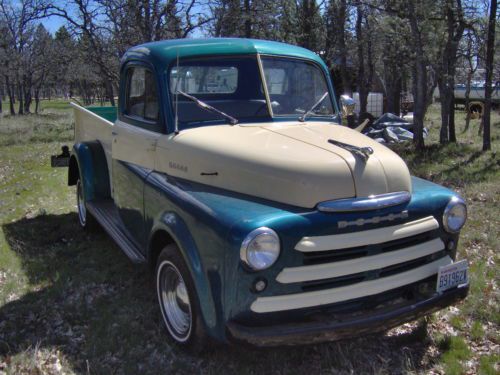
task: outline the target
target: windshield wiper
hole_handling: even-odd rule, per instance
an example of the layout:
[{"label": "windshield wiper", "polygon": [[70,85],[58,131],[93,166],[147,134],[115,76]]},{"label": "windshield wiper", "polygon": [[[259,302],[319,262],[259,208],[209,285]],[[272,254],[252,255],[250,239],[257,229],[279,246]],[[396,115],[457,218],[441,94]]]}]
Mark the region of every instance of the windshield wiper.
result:
[{"label": "windshield wiper", "polygon": [[238,124],[238,120],[222,111],[217,109],[193,96],[184,92],[180,90],[177,90],[178,93],[191,100],[197,104],[197,106],[210,112],[216,113],[227,119],[230,123],[231,125],[235,125]]},{"label": "windshield wiper", "polygon": [[301,122],[305,122],[306,118],[311,115],[318,105],[329,95],[328,91],[322,95],[322,96],[310,109],[297,119]]}]

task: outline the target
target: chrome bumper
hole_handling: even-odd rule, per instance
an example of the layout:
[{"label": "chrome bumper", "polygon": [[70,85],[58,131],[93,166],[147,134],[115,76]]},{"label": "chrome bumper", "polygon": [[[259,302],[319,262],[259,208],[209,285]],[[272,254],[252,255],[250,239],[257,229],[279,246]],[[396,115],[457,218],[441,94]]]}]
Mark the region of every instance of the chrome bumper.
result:
[{"label": "chrome bumper", "polygon": [[369,311],[351,318],[339,320],[326,313],[315,321],[290,323],[280,325],[264,326],[250,326],[235,322],[229,322],[227,326],[229,334],[232,340],[246,343],[257,346],[282,346],[318,343],[371,334],[387,330],[403,323],[411,321],[439,310],[465,298],[468,293],[469,285],[465,285],[440,294],[436,293],[427,299],[419,300],[396,308],[392,307],[374,311]]}]

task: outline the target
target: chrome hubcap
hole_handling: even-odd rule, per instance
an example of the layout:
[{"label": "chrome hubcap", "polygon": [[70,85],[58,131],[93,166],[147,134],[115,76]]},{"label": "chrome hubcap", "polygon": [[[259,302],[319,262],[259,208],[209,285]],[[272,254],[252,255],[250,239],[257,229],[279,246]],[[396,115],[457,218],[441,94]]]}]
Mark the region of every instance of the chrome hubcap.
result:
[{"label": "chrome hubcap", "polygon": [[81,225],[85,227],[86,219],[86,210],[85,203],[83,195],[83,190],[80,179],[79,181],[78,179],[77,186],[77,203],[79,220]]},{"label": "chrome hubcap", "polygon": [[177,269],[172,263],[165,261],[160,265],[158,277],[158,293],[161,307],[167,327],[172,336],[179,341],[186,341],[191,330],[192,320],[191,308],[188,294],[185,282]]}]

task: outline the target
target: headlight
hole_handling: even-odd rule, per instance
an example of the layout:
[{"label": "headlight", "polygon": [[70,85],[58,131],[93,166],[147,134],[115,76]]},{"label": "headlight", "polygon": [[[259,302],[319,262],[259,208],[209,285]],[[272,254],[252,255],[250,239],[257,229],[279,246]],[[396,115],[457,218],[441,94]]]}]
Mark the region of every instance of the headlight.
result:
[{"label": "headlight", "polygon": [[464,225],[467,218],[467,209],[465,203],[460,197],[454,197],[450,199],[450,200],[444,211],[443,218],[443,223],[445,230],[449,232],[454,233],[458,232]]},{"label": "headlight", "polygon": [[280,243],[279,238],[275,231],[266,227],[261,227],[249,233],[242,243],[240,250],[240,257],[243,262],[253,270],[262,270],[268,268],[274,264],[278,257],[280,252]]}]

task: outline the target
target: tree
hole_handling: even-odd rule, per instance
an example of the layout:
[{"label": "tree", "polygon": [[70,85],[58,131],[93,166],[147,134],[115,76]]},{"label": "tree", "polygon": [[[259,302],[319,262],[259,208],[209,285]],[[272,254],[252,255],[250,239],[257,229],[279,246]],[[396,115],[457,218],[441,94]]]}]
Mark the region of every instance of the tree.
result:
[{"label": "tree", "polygon": [[303,47],[319,53],[324,50],[324,24],[321,16],[319,7],[316,0],[301,0],[297,8],[297,17],[298,23],[297,27],[299,31],[298,36],[298,44]]},{"label": "tree", "polygon": [[360,109],[360,120],[362,122],[367,111],[367,106],[368,96],[372,85],[375,69],[374,58],[372,29],[369,20],[368,14],[370,10],[359,1],[356,6],[356,27],[357,65],[357,86],[359,95]]},{"label": "tree", "polygon": [[492,85],[493,65],[495,38],[495,31],[497,15],[497,0],[491,0],[490,9],[490,13],[488,27],[485,69],[486,69],[485,86],[485,101],[483,117],[483,125],[484,129],[483,136],[483,151],[491,150],[491,144],[490,125]]},{"label": "tree", "polygon": [[424,118],[426,110],[428,81],[427,76],[427,63],[425,59],[424,48],[424,41],[422,23],[425,16],[423,10],[427,4],[416,0],[408,0],[407,5],[408,18],[412,35],[410,41],[414,51],[413,77],[414,109],[413,113],[414,115],[414,134],[413,141],[417,149],[423,149],[425,145],[423,136]]},{"label": "tree", "polygon": [[348,7],[347,0],[330,0],[327,6],[325,17],[327,39],[326,42],[326,59],[330,67],[337,66],[339,67],[339,73],[341,80],[341,84],[340,93],[352,94],[352,89],[347,66],[348,52],[346,42],[347,35],[346,31],[348,18]]},{"label": "tree", "polygon": [[0,0],[0,22],[2,23],[4,38],[3,48],[7,55],[5,59],[5,71],[4,76],[6,89],[9,97],[11,115],[15,114],[14,104],[16,91],[18,100],[18,114],[29,113],[29,104],[31,100],[32,83],[31,76],[25,73],[25,69],[29,63],[27,56],[27,51],[30,46],[35,28],[35,22],[47,16],[50,5],[47,0],[20,0],[14,6],[9,0]]},{"label": "tree", "polygon": [[460,56],[459,64],[461,64],[461,71],[466,72],[464,77],[463,73],[461,77],[465,82],[465,95],[464,93],[465,100],[466,120],[463,132],[464,133],[468,131],[470,124],[471,116],[471,112],[469,108],[470,104],[470,95],[473,76],[477,70],[478,66],[477,62],[479,54],[479,50],[478,46],[480,42],[480,37],[477,35],[478,31],[475,27],[474,29],[466,31],[462,40],[459,54]]},{"label": "tree", "polygon": [[[52,66],[53,58],[56,54],[54,48],[54,43],[51,35],[40,23],[35,32],[30,57],[32,61],[32,77],[33,91],[35,102],[35,113],[39,112],[40,94],[41,90],[45,84],[50,72]],[[29,109],[29,103],[27,108]]]},{"label": "tree", "polygon": [[67,21],[71,31],[77,35],[86,54],[86,59],[94,65],[93,70],[102,78],[102,85],[110,102],[114,106],[114,89],[117,85],[119,72],[119,60],[126,50],[135,45],[156,40],[187,37],[192,31],[209,22],[210,18],[204,16],[196,5],[201,5],[195,0],[184,2],[177,0],[145,0],[136,2],[127,0],[97,0],[93,2],[85,0],[72,0],[64,7],[54,3],[51,8],[51,14],[63,17]]},{"label": "tree", "polygon": [[442,123],[440,133],[440,143],[443,144],[449,141],[456,142],[454,115],[454,95],[456,67],[458,56],[459,43],[462,38],[465,29],[467,25],[464,15],[464,11],[461,0],[445,0],[442,8],[445,30],[444,34],[446,42],[440,53],[439,63],[437,64],[438,78],[438,84],[440,93],[441,109],[441,117]]}]

